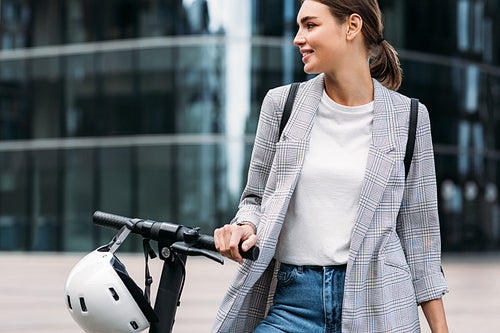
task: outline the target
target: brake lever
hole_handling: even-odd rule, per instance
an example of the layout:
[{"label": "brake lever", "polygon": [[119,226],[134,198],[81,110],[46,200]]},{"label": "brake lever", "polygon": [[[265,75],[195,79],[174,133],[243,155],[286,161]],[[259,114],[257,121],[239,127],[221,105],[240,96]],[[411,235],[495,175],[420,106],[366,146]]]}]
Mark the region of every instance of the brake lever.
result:
[{"label": "brake lever", "polygon": [[221,258],[213,253],[209,251],[196,248],[184,242],[176,242],[169,247],[175,252],[183,254],[190,256],[203,256],[219,263],[222,265],[224,264],[224,259]]}]

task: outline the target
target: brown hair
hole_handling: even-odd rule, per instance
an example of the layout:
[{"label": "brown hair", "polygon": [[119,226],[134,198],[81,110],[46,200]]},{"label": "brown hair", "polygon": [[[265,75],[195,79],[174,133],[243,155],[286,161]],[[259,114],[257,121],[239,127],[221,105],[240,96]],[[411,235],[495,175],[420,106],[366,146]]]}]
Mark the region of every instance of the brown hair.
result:
[{"label": "brown hair", "polygon": [[[371,76],[380,82],[386,87],[393,90],[398,90],[402,81],[402,71],[400,65],[399,59],[395,50],[388,42],[383,39],[383,30],[382,15],[377,0],[312,0],[328,6],[333,16],[339,20],[339,22],[343,22],[355,13],[361,16],[363,22],[362,31],[370,58],[370,68]],[[301,0],[302,3],[306,0]]]}]

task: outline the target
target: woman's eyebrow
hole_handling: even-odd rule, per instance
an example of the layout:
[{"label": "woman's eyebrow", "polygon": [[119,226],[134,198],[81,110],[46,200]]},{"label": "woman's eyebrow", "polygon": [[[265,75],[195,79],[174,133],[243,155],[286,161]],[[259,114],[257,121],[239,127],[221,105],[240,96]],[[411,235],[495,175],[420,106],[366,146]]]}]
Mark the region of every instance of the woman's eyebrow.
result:
[{"label": "woman's eyebrow", "polygon": [[309,20],[313,19],[317,19],[319,17],[311,16],[304,16],[306,17],[302,17],[300,20],[301,25],[302,24]]}]

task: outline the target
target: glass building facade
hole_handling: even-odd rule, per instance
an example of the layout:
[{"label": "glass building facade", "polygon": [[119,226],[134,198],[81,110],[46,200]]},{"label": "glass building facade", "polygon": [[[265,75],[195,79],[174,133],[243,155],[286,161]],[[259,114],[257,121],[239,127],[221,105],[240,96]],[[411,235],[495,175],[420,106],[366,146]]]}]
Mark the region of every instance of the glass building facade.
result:
[{"label": "glass building facade", "polygon": [[[296,30],[297,0],[1,0],[0,5],[0,250],[57,251],[86,251],[108,241],[113,232],[92,226],[91,215],[96,210],[202,227],[202,232],[211,233],[214,228],[228,222],[235,212],[244,184],[261,102],[269,88],[310,78],[303,73],[299,52],[291,43]],[[500,181],[500,137],[495,130],[500,124],[500,7],[498,1],[476,0],[420,1],[398,0],[380,0],[385,22],[385,38],[398,49],[404,72],[402,94],[420,98],[430,111],[435,147],[443,246],[444,251],[500,250],[500,214],[498,192]],[[126,242],[130,250],[138,249],[138,243]]]}]

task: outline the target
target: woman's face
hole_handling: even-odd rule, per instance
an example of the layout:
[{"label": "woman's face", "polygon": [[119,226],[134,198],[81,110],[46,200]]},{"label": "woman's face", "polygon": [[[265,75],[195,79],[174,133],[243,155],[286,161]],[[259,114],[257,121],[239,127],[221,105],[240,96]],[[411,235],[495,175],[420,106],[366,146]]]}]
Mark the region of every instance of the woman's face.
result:
[{"label": "woman's face", "polygon": [[347,25],[339,24],[330,12],[328,6],[322,4],[313,0],[306,0],[302,5],[297,17],[297,22],[299,27],[293,43],[300,48],[304,65],[304,72],[312,74],[334,71],[336,66],[341,63],[340,59],[344,56],[345,52]]}]

